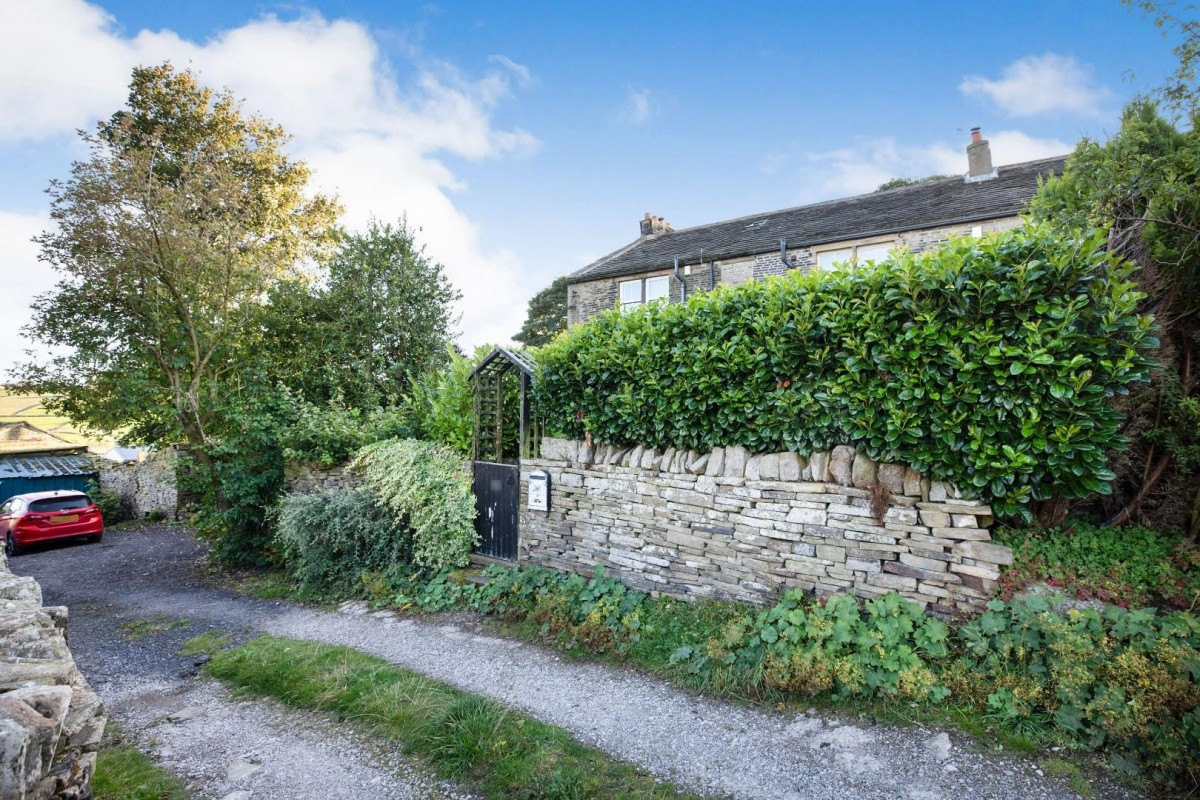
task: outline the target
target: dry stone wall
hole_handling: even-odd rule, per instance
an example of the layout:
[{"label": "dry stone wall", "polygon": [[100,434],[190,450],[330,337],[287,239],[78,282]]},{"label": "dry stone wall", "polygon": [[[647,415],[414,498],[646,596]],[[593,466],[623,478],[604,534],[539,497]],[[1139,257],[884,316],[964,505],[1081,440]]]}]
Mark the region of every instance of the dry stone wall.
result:
[{"label": "dry stone wall", "polygon": [[99,474],[99,482],[102,489],[119,494],[125,511],[132,519],[141,519],[152,513],[159,513],[168,518],[174,518],[178,515],[179,499],[176,476],[177,455],[173,449],[151,453],[144,461],[133,463],[118,463],[103,459],[95,459]]},{"label": "dry stone wall", "polygon": [[309,465],[301,465],[291,464],[286,468],[286,477],[289,492],[296,494],[311,494],[329,490],[342,490],[358,488],[363,484],[361,476],[347,470],[344,465],[326,468]]},{"label": "dry stone wall", "polygon": [[[943,617],[979,610],[995,589],[1000,566],[1013,562],[1010,549],[990,542],[991,508],[963,498],[953,486],[927,478],[902,465],[878,463],[846,445],[805,456],[795,453],[752,454],[742,447],[718,448],[708,453],[609,446],[550,438],[543,440],[540,459],[522,461],[521,560],[585,572],[601,564],[636,588],[683,597],[719,597],[764,602],[786,588],[798,587],[824,595],[849,592],[866,598],[895,590]],[[528,476],[533,469],[544,469],[551,478],[550,512],[527,510]]]},{"label": "dry stone wall", "polygon": [[75,665],[66,639],[67,611],[66,607],[43,607],[40,587],[32,578],[15,576],[9,571],[5,557],[0,552],[0,800],[85,800],[91,797],[90,785],[98,747],[107,721],[102,704]]}]

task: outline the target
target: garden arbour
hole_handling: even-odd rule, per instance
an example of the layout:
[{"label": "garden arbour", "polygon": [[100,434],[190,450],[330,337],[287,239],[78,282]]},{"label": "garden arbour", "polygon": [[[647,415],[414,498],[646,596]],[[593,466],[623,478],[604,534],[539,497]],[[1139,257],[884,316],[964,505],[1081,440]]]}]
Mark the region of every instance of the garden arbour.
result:
[{"label": "garden arbour", "polygon": [[898,253],[886,262],[858,269],[772,278],[694,296],[683,304],[654,304],[626,313],[613,310],[560,337],[539,352],[535,408],[551,430],[600,442],[708,450],[716,446],[744,446],[755,452],[793,451],[808,453],[847,443],[877,460],[905,464],[992,504],[1001,515],[1026,515],[1029,501],[1081,497],[1109,489],[1105,451],[1121,446],[1120,418],[1108,398],[1147,378],[1149,362],[1142,351],[1155,345],[1150,317],[1137,314],[1130,267],[1107,254],[1103,230],[1070,237],[1041,224],[982,238],[960,238],[924,255]]}]

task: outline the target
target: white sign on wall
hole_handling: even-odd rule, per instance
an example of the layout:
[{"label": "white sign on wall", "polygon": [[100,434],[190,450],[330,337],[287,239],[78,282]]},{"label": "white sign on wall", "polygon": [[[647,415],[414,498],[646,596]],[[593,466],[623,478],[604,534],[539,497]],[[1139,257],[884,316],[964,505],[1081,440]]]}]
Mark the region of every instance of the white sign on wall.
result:
[{"label": "white sign on wall", "polygon": [[550,477],[548,473],[543,470],[535,470],[529,475],[528,500],[528,509],[549,512],[549,499]]}]

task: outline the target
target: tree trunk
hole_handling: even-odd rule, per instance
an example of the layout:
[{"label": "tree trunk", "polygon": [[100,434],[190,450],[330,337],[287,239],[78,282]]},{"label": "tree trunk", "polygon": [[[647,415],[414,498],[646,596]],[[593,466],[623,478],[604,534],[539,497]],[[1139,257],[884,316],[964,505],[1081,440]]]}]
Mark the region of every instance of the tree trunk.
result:
[{"label": "tree trunk", "polygon": [[1037,512],[1037,521],[1043,528],[1053,528],[1060,527],[1066,520],[1070,505],[1067,499],[1058,494],[1047,500],[1042,502]]}]

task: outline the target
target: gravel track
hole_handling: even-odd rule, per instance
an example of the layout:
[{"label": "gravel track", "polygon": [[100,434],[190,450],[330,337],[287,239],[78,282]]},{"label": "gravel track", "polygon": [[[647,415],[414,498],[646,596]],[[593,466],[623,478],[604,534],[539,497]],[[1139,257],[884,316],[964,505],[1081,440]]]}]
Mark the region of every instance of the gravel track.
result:
[{"label": "gravel track", "polygon": [[[660,680],[626,669],[563,660],[552,652],[485,633],[482,626],[460,615],[438,621],[405,619],[350,603],[330,612],[244,598],[208,585],[203,571],[205,548],[180,527],[160,527],[127,533],[109,532],[103,545],[58,548],[13,559],[13,570],[41,580],[49,604],[71,605],[71,646],[82,669],[122,723],[132,719],[165,742],[164,763],[185,774],[202,761],[203,785],[226,790],[220,781],[242,745],[221,751],[198,743],[193,754],[187,736],[171,740],[165,732],[220,721],[223,737],[250,743],[273,726],[294,737],[297,724],[322,730],[310,714],[301,724],[296,713],[262,702],[231,701],[221,688],[196,682],[191,660],[176,655],[181,642],[206,630],[225,630],[243,638],[257,631],[354,647],[472,692],[489,696],[570,731],[579,739],[695,791],[738,798],[809,800],[841,798],[931,800],[1038,798],[1061,800],[1077,797],[1062,780],[1041,775],[1034,759],[995,753],[966,736],[924,728],[862,724],[822,714],[778,713],[690,695]],[[255,772],[254,797],[407,797],[403,775],[387,765],[388,757],[353,742],[332,748],[351,768],[352,779],[329,793],[268,785],[265,766],[284,758],[282,749]],[[172,687],[181,692],[204,692],[205,703],[221,709],[166,729],[158,716],[125,699],[149,686],[147,697],[157,697]],[[124,621],[151,618],[189,622],[131,642],[121,632]],[[372,769],[395,795],[354,783],[360,770]],[[1094,782],[1095,797],[1130,798],[1138,796],[1101,780]],[[416,779],[426,794],[451,791]],[[333,725],[317,735],[314,743],[338,734]]]}]

